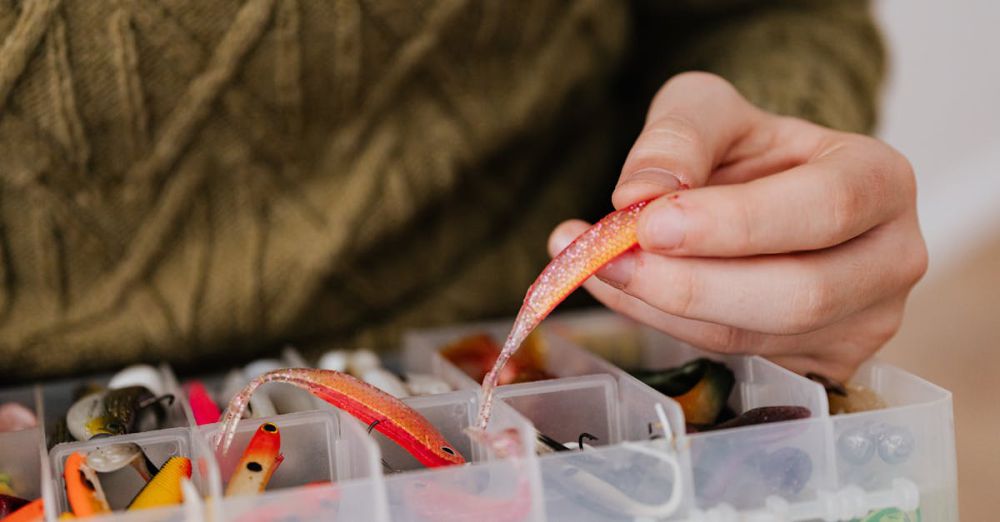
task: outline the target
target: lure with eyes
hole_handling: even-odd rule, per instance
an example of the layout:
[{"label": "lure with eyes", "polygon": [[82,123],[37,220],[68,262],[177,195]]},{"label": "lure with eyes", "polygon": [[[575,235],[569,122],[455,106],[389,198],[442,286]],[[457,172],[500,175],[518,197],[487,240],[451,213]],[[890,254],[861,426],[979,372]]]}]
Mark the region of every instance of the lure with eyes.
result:
[{"label": "lure with eyes", "polygon": [[259,493],[264,491],[271,477],[284,458],[280,453],[280,433],[276,425],[272,423],[264,423],[257,430],[247,446],[226,487],[225,496],[230,496]]},{"label": "lure with eyes", "polygon": [[462,464],[466,461],[428,420],[403,402],[371,385],[344,373],[331,370],[291,368],[268,372],[255,378],[239,393],[234,396],[223,415],[217,446],[223,454],[229,450],[239,420],[245,411],[251,396],[261,385],[271,382],[281,382],[291,384],[308,391],[317,397],[350,414],[365,424],[373,427],[405,449],[425,466],[432,467]]}]

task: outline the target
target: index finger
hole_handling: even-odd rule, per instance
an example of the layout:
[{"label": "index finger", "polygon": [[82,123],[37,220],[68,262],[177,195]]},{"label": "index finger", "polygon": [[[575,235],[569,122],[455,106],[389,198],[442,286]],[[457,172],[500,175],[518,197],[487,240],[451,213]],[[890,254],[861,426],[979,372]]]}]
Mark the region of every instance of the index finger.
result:
[{"label": "index finger", "polygon": [[615,208],[622,208],[637,202],[654,198],[679,189],[705,185],[710,174],[732,145],[752,130],[755,124],[763,118],[763,113],[744,99],[733,86],[720,77],[708,73],[691,72],[678,75],[667,82],[656,95],[651,105],[643,131],[636,140],[625,162],[612,198]]}]

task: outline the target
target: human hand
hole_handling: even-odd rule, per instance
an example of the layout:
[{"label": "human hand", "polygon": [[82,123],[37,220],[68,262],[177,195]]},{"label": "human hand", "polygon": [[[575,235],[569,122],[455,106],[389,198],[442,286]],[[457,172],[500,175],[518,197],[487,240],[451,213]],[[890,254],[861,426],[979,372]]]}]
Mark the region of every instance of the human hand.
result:
[{"label": "human hand", "polygon": [[[716,352],[758,354],[800,373],[813,372],[846,381],[859,365],[891,338],[899,328],[907,295],[926,270],[927,253],[917,222],[914,175],[907,159],[887,145],[873,138],[831,130],[801,120],[769,114],[751,105],[724,79],[705,73],[685,73],[670,79],[653,99],[644,128],[626,160],[612,199],[616,208],[655,198],[640,215],[638,229],[639,250],[624,254],[583,285],[605,305],[696,346]],[[553,256],[588,226],[580,221],[566,221],[553,231],[548,247]]]}]

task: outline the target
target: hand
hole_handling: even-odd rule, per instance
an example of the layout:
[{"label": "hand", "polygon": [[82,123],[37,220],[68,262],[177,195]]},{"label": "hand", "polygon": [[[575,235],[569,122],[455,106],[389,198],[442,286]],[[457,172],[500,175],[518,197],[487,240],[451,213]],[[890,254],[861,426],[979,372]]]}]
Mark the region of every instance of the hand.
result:
[{"label": "hand", "polygon": [[[607,306],[701,348],[718,352],[762,355],[799,373],[815,372],[843,381],[898,331],[907,294],[927,269],[927,252],[917,224],[914,175],[906,159],[884,143],[868,137],[834,131],[801,120],[769,114],[749,104],[727,81],[706,73],[684,73],[668,81],[654,98],[643,130],[629,154],[612,199],[616,208],[655,198],[641,214],[638,225],[639,250],[625,254],[585,283],[585,288]],[[588,226],[581,221],[569,221],[558,226],[549,239],[549,252],[557,253]]]}]

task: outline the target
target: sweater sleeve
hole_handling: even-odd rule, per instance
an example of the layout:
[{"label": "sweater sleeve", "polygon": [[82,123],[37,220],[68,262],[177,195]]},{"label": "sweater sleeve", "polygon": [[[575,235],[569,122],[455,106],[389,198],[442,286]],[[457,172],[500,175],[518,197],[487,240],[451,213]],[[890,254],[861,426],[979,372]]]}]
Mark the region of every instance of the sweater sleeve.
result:
[{"label": "sweater sleeve", "polygon": [[635,5],[637,64],[645,63],[647,80],[658,86],[667,76],[686,70],[705,70],[725,77],[756,105],[772,112],[804,118],[825,126],[853,132],[872,132],[876,122],[878,91],[884,75],[885,55],[883,44],[866,0],[795,0],[791,1],[739,1],[689,2],[688,7],[664,7],[666,3],[640,2]]}]

